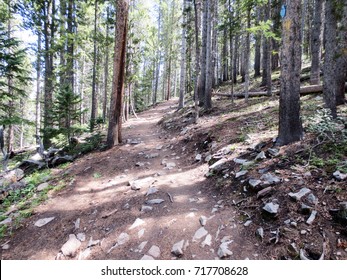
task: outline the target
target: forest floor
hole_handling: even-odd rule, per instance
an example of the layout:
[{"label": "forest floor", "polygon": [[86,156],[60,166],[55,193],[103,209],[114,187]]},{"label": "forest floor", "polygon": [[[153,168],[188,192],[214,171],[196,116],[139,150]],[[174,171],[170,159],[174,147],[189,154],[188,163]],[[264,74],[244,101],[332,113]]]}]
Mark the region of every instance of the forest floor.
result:
[{"label": "forest floor", "polygon": [[[124,125],[123,134],[124,144],[103,152],[97,151],[81,157],[64,169],[53,169],[50,184],[55,185],[62,181],[69,182],[62,190],[48,193],[48,199],[34,209],[31,216],[22,220],[12,234],[1,239],[1,259],[216,259],[224,258],[231,259],[347,259],[347,232],[345,222],[336,218],[340,202],[347,201],[346,179],[338,180],[333,176],[336,166],[327,168],[323,163],[329,161],[333,151],[319,151],[323,145],[312,146],[315,139],[309,132],[304,141],[280,148],[274,147],[273,139],[277,134],[278,99],[265,97],[250,99],[247,104],[241,99],[233,105],[230,100],[214,98],[214,110],[203,114],[197,125],[193,123],[194,113],[192,106],[177,112],[177,99],[162,103],[134,117]],[[303,98],[303,117],[314,116],[322,97],[312,95]],[[346,162],[346,153],[339,151],[337,162]],[[340,109],[346,114],[346,105]],[[263,210],[266,205],[274,209]],[[41,227],[36,226],[38,221],[42,222]]]}]

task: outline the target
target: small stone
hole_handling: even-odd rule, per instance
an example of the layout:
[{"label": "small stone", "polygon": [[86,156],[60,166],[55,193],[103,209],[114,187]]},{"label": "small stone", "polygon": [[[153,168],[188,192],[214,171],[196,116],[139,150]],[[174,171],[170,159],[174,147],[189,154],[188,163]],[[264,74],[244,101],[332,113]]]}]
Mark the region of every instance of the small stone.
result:
[{"label": "small stone", "polygon": [[203,242],[202,241],[201,247],[204,248],[207,244],[207,246],[211,246],[212,242],[212,236],[209,234],[208,234]]},{"label": "small stone", "polygon": [[238,178],[247,174],[249,172],[247,170],[244,170],[240,171],[235,174],[235,178]]},{"label": "small stone", "polygon": [[303,235],[307,234],[307,230],[302,230],[301,229],[300,234]]},{"label": "small stone", "polygon": [[315,196],[313,195],[315,194],[310,193],[307,197],[307,199],[311,204],[316,205],[317,205],[319,201],[318,202],[318,198]]},{"label": "small stone", "polygon": [[145,229],[141,229],[141,231],[140,229],[138,233],[138,237],[140,240],[143,236],[145,232]]},{"label": "small stone", "polygon": [[149,155],[148,158],[155,158],[159,157],[159,153],[153,153]]},{"label": "small stone", "polygon": [[201,225],[201,226],[205,226],[207,222],[207,217],[203,216],[202,215],[199,219],[199,221]]},{"label": "small stone", "polygon": [[279,155],[279,150],[274,148],[269,148],[268,151],[271,156],[276,157]]},{"label": "small stone", "polygon": [[274,188],[272,187],[267,187],[267,188],[260,190],[257,194],[257,199],[261,198],[270,194],[274,191]]},{"label": "small stone", "polygon": [[245,227],[249,227],[252,222],[253,221],[249,220],[245,222],[244,225]]},{"label": "small stone", "polygon": [[155,258],[159,258],[161,253],[160,248],[158,246],[154,245],[149,249],[148,254],[154,257]]},{"label": "small stone", "polygon": [[74,223],[75,230],[79,229],[80,227],[80,218],[78,218]]},{"label": "small stone", "polygon": [[143,241],[138,247],[139,252],[141,253],[143,249],[144,249],[148,242],[149,241]]},{"label": "small stone", "polygon": [[153,207],[144,205],[142,205],[141,210],[141,212],[149,212],[153,210]]},{"label": "small stone", "polygon": [[140,259],[143,260],[156,260],[151,256],[145,255]]},{"label": "small stone", "polygon": [[225,164],[228,160],[224,158],[223,158],[219,160],[213,164],[214,165],[209,166],[209,170],[215,172],[219,172],[227,168],[225,165]]},{"label": "small stone", "polygon": [[260,180],[252,179],[251,178],[248,182],[250,186],[253,186],[251,187],[255,188],[263,182]]},{"label": "small stone", "polygon": [[335,172],[334,171],[333,175],[335,178],[336,179],[339,181],[342,181],[346,179],[347,178],[347,174],[345,174],[341,172],[339,170]]},{"label": "small stone", "polygon": [[256,230],[256,234],[262,239],[264,238],[264,229],[261,227]]},{"label": "small stone", "polygon": [[158,192],[158,189],[155,187],[150,187],[147,192],[146,195],[147,196],[152,195],[150,194],[154,194]]},{"label": "small stone", "polygon": [[243,164],[248,161],[245,159],[243,159],[235,158],[233,161],[238,164]]},{"label": "small stone", "polygon": [[289,225],[291,221],[292,220],[288,219],[284,221],[284,224]]},{"label": "small stone", "polygon": [[85,233],[78,233],[77,235],[77,239],[81,241],[82,242],[84,242],[86,240],[86,236]]},{"label": "small stone", "polygon": [[174,244],[171,250],[171,254],[172,252],[175,256],[180,257],[182,255],[183,255],[184,240],[182,240]]},{"label": "small stone", "polygon": [[299,192],[295,193],[290,192],[288,195],[295,200],[298,201],[303,197],[309,193],[311,192],[311,190],[307,188],[302,188]]},{"label": "small stone", "polygon": [[148,200],[144,203],[151,205],[160,204],[164,202],[166,200],[160,199],[151,199],[153,200]]},{"label": "small stone", "polygon": [[91,253],[91,248],[86,248],[85,250],[80,253],[78,259],[81,260],[87,260],[89,256]]},{"label": "small stone", "polygon": [[266,204],[265,205],[263,208],[263,210],[270,214],[272,214],[276,215],[278,213],[279,205],[271,202]]},{"label": "small stone", "polygon": [[76,255],[77,251],[81,245],[81,241],[77,239],[75,235],[74,234],[70,234],[69,236],[69,240],[63,245],[61,249],[62,253],[66,256],[73,257]]},{"label": "small stone", "polygon": [[281,179],[278,177],[269,173],[266,173],[262,175],[260,179],[264,181],[268,184],[276,184],[281,182]]},{"label": "small stone", "polygon": [[312,207],[309,206],[303,203],[301,205],[301,212],[304,214],[310,214],[312,210]]},{"label": "small stone", "polygon": [[160,145],[156,146],[157,151],[158,150],[161,150],[163,147],[163,145]]},{"label": "small stone", "polygon": [[146,164],[142,162],[141,162],[137,162],[135,165],[139,167],[142,167]]},{"label": "small stone", "polygon": [[212,158],[212,154],[211,156],[210,154],[205,157],[205,162],[209,162]]},{"label": "small stone", "polygon": [[126,243],[130,240],[130,236],[126,233],[122,232],[124,233],[121,233],[117,239],[117,243],[118,245],[122,245]]},{"label": "small stone", "polygon": [[198,229],[195,233],[193,238],[193,242],[197,242],[198,241],[202,238],[208,234],[208,232],[204,229],[206,228],[202,227]]},{"label": "small stone", "polygon": [[197,154],[195,158],[195,161],[201,161],[202,159],[202,155],[201,154]]},{"label": "small stone", "polygon": [[90,239],[88,243],[88,246],[86,247],[92,247],[100,244],[100,240],[93,240],[93,239],[91,236]]},{"label": "small stone", "polygon": [[10,245],[9,244],[5,244],[1,246],[2,250],[6,250],[10,249]]},{"label": "small stone", "polygon": [[146,178],[140,179],[132,181],[128,181],[130,182],[128,183],[131,187],[132,190],[139,190],[144,187],[148,187],[156,180],[152,177],[148,177]]},{"label": "small stone", "polygon": [[47,183],[43,183],[39,185],[38,184],[37,191],[42,191],[48,188],[49,186],[49,184]]},{"label": "small stone", "polygon": [[262,151],[256,156],[255,160],[259,160],[266,159],[266,156],[264,151]]},{"label": "small stone", "polygon": [[229,250],[228,245],[231,243],[229,242],[225,242],[221,244],[218,250],[217,254],[219,258],[224,258],[232,255],[233,253]]},{"label": "small stone", "polygon": [[37,227],[41,227],[47,224],[56,218],[54,217],[50,217],[48,218],[41,219],[37,221],[36,221],[34,225]]},{"label": "small stone", "polygon": [[7,225],[11,223],[12,223],[12,218],[10,217],[8,218],[7,218],[4,220],[0,222],[0,225]]},{"label": "small stone", "polygon": [[297,223],[295,222],[291,222],[290,225],[295,228],[297,227]]},{"label": "small stone", "polygon": [[145,221],[141,220],[143,219],[137,218],[130,228],[129,228],[130,230],[142,225],[145,224]]}]

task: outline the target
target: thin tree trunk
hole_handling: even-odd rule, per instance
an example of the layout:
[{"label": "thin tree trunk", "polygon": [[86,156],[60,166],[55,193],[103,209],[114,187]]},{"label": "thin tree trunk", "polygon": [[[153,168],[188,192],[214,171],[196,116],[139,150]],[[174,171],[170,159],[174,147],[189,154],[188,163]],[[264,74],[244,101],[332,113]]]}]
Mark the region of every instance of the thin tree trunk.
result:
[{"label": "thin tree trunk", "polygon": [[204,106],[205,96],[206,69],[207,71],[206,66],[207,39],[207,28],[208,2],[210,0],[204,0],[202,4],[203,8],[202,31],[202,38],[201,59],[201,63],[200,68],[201,66],[201,71],[199,79],[199,86],[198,90],[199,100],[199,106]]},{"label": "thin tree trunk", "polygon": [[104,89],[103,108],[103,119],[105,123],[107,116],[108,92],[108,78],[109,72],[108,74],[109,64],[109,41],[108,43],[109,37],[109,22],[108,24],[109,16],[109,8],[107,8],[106,22],[106,53],[104,69]]},{"label": "thin tree trunk", "polygon": [[322,31],[322,16],[323,4],[324,0],[315,0],[314,14],[314,18],[312,26],[312,36],[311,51],[312,55],[311,66],[310,85],[316,85],[320,83],[320,65],[321,55]]},{"label": "thin tree trunk", "polygon": [[206,71],[205,84],[204,103],[204,107],[207,111],[208,110],[212,108],[212,98],[211,100],[212,92],[212,79],[213,71],[212,73],[213,68],[212,61],[212,40],[211,36],[212,30],[211,30],[213,18],[214,8],[214,0],[206,0],[207,4],[207,28],[206,49]]},{"label": "thin tree trunk", "polygon": [[[35,133],[36,135],[40,135],[40,118],[41,114],[40,107],[40,95],[41,87],[40,89],[41,75],[41,30],[40,26],[37,31],[38,32],[37,45],[37,50],[36,79],[36,94],[35,113]],[[40,143],[36,143],[37,145]]]},{"label": "thin tree trunk", "polygon": [[110,109],[109,128],[108,126],[107,144],[108,148],[112,148],[116,144],[122,143],[121,126],[122,128],[122,115],[121,117],[122,109],[124,87],[125,69],[126,46],[127,34],[127,30],[128,8],[129,4],[128,0],[118,0],[116,6],[117,15],[116,24],[115,46],[114,57],[114,74]]},{"label": "thin tree trunk", "polygon": [[[248,102],[249,88],[249,70],[250,44],[250,34],[248,30],[246,31],[245,54],[245,66],[244,64],[245,70],[245,102]],[[247,13],[247,29],[250,29],[251,25],[251,14],[250,16],[251,11],[250,8],[248,8]]]},{"label": "thin tree trunk", "polygon": [[199,82],[201,73],[200,72],[200,57],[199,34],[200,33],[199,26],[200,25],[199,20],[200,14],[198,5],[200,5],[200,1],[199,3],[198,0],[194,0],[194,7],[195,17],[194,21],[195,27],[195,46],[196,50],[195,59],[195,82],[194,91],[195,111],[195,123],[197,123],[199,118],[199,106],[198,108],[199,102],[199,92],[198,94],[199,86]]},{"label": "thin tree trunk", "polygon": [[183,16],[182,37],[181,55],[180,76],[180,91],[179,102],[179,106],[178,108],[180,109],[184,107],[184,101],[186,86],[186,79],[185,81],[186,75],[186,28],[187,23],[186,16],[186,6],[187,0],[183,0],[183,13],[182,11]]},{"label": "thin tree trunk", "polygon": [[[261,65],[261,34],[258,32],[255,36],[255,47],[254,66],[254,78],[260,77],[261,75],[260,69]],[[261,10],[259,6],[256,11],[256,25],[258,25],[260,21],[261,11]]]},{"label": "thin tree trunk", "polygon": [[96,124],[97,110],[97,105],[98,101],[97,96],[97,47],[98,49],[96,34],[97,36],[98,12],[98,1],[100,0],[95,0],[94,13],[94,37],[93,41],[94,41],[93,62],[92,84],[92,99],[91,110],[90,127],[90,131],[93,132]]}]

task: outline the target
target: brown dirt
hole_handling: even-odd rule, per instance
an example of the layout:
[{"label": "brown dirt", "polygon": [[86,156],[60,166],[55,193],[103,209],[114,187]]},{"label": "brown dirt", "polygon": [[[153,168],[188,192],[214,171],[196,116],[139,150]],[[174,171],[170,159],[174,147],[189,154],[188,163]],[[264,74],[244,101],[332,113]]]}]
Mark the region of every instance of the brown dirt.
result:
[{"label": "brown dirt", "polygon": [[[347,259],[345,248],[346,228],[333,221],[328,211],[346,198],[346,192],[328,194],[324,192],[328,179],[321,180],[320,175],[312,171],[312,176],[304,178],[305,169],[296,170],[292,164],[280,158],[271,158],[256,165],[247,176],[257,178],[259,170],[265,168],[286,179],[279,186],[275,186],[275,192],[261,199],[256,199],[256,192],[247,189],[247,181],[234,179],[234,175],[240,168],[231,160],[236,157],[249,158],[255,157],[248,144],[241,145],[231,154],[226,157],[230,160],[227,172],[207,178],[208,163],[195,161],[196,154],[213,153],[227,144],[240,142],[245,129],[259,120],[264,112],[273,110],[272,105],[254,114],[246,113],[231,117],[227,113],[235,109],[229,102],[215,102],[215,109],[202,117],[197,125],[193,123],[192,109],[175,113],[177,100],[171,100],[140,114],[138,119],[133,118],[124,125],[123,138],[142,142],[136,145],[126,143],[104,152],[95,152],[77,159],[68,169],[61,172],[60,178],[71,178],[71,184],[35,209],[34,215],[24,221],[9,240],[10,249],[1,251],[1,259],[43,259],[70,258],[62,256],[60,249],[71,234],[85,233],[86,238],[73,259],[77,259],[87,247],[90,239],[100,240],[100,244],[90,247],[90,253],[87,259],[141,259],[154,244],[160,248],[162,254],[156,259],[172,259],[176,257],[170,252],[173,244],[186,239],[190,242],[181,259],[216,259],[219,246],[223,237],[228,236],[234,241],[228,247],[234,254],[229,259],[281,259],[298,258],[297,252],[291,253],[290,243],[295,243],[298,249],[304,248],[311,258],[319,257],[323,243],[327,244],[326,259]],[[299,213],[297,203],[288,199],[287,192],[298,190],[303,185],[314,189],[320,203],[317,207],[319,214],[315,223],[310,226],[305,224],[307,217]],[[204,228],[212,235],[212,245],[202,247],[200,242],[191,241],[195,232],[201,227],[199,221],[200,216],[211,217]],[[146,198],[147,186],[135,191],[128,185],[129,181],[150,176],[154,178],[153,186],[159,188],[158,192]],[[280,215],[275,219],[266,219],[261,211],[262,205],[276,198],[281,206]],[[272,146],[271,139],[274,135],[267,133],[264,127],[274,122],[274,118],[258,124],[258,129],[251,140],[267,139],[267,148]],[[153,198],[165,199],[165,203],[154,205],[152,211],[144,213],[139,210],[145,201]],[[128,242],[109,251],[121,233],[127,233],[131,237]],[[47,217],[56,217],[53,221],[40,228],[34,226],[35,221]],[[302,147],[296,144],[281,150],[281,154],[298,150]],[[262,226],[266,235],[263,240],[256,236],[255,231]],[[146,223],[134,229],[129,229],[138,217]],[[173,169],[164,169],[163,159],[176,164]],[[299,225],[295,228],[283,224],[289,218]],[[253,107],[265,100],[261,98],[250,102]],[[138,246],[144,241],[148,242],[140,253]],[[160,153],[157,158],[145,158],[152,153]],[[74,222],[80,218],[80,228],[76,230]],[[243,224],[249,218],[253,221],[247,228]],[[334,186],[343,188],[343,182],[334,182]],[[246,108],[247,106],[240,102],[236,109]],[[272,239],[278,229],[279,240]],[[304,229],[309,232],[304,236],[299,233]],[[212,209],[217,207],[218,211],[212,214]],[[139,236],[140,229],[144,229],[143,235]]]}]

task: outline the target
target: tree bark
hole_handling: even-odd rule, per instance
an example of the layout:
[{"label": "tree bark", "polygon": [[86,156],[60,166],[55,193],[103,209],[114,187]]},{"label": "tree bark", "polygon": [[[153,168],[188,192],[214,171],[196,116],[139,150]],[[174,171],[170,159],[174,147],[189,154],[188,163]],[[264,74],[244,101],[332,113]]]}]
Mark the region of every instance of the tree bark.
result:
[{"label": "tree bark", "polygon": [[195,118],[195,123],[197,123],[199,118],[199,106],[198,108],[199,102],[199,82],[201,73],[200,68],[200,48],[199,43],[200,45],[199,39],[200,27],[199,29],[200,24],[199,20],[200,16],[199,9],[200,4],[199,0],[194,0],[194,10],[195,16],[194,20],[195,30],[195,52],[196,50],[195,59],[195,84],[194,88]]},{"label": "tree bark", "polygon": [[[260,69],[261,67],[261,34],[258,32],[255,36],[255,47],[254,66],[254,78],[260,77],[261,75]],[[256,10],[256,25],[258,25],[260,21],[261,11],[262,10],[258,7]]]},{"label": "tree bark", "polygon": [[186,4],[187,0],[183,0],[183,16],[182,37],[181,55],[180,76],[180,86],[179,105],[179,109],[183,108],[184,106],[184,101],[186,86],[186,79],[185,81],[186,75],[186,25],[187,25],[186,18]]},{"label": "tree bark", "polygon": [[213,74],[212,53],[212,39],[211,35],[212,31],[212,26],[214,6],[214,0],[206,0],[207,4],[207,23],[206,21],[207,27],[206,49],[206,69],[205,84],[204,103],[204,107],[207,111],[208,110],[212,108],[212,101],[211,97],[212,91],[212,78]]},{"label": "tree bark", "polygon": [[322,31],[321,33],[322,27],[322,16],[323,4],[324,0],[315,0],[314,11],[314,17],[312,27],[312,34],[311,51],[312,55],[311,64],[311,69],[310,84],[312,85],[319,84],[320,82],[320,65],[321,55]]},{"label": "tree bark", "polygon": [[249,86],[249,78],[250,80],[249,73],[249,60],[250,54],[250,34],[248,30],[251,26],[251,9],[250,6],[247,10],[247,24],[245,48],[245,66],[244,64],[245,70],[245,101],[248,102]]},{"label": "tree bark", "polygon": [[285,145],[302,139],[303,131],[300,115],[300,83],[301,61],[301,31],[300,26],[301,4],[301,0],[290,0],[287,5],[287,14],[283,20],[282,29],[282,42],[281,65],[282,70],[280,79],[281,85],[281,89],[279,109],[279,134],[276,143],[278,145]]},{"label": "tree bark", "polygon": [[128,0],[118,0],[116,3],[116,9],[117,13],[116,24],[115,46],[114,57],[114,70],[113,83],[110,107],[110,113],[108,130],[107,141],[107,147],[112,148],[113,146],[122,142],[121,128],[122,126],[122,107],[124,88],[125,68],[126,46],[127,34],[127,30],[128,10],[129,4]]}]

